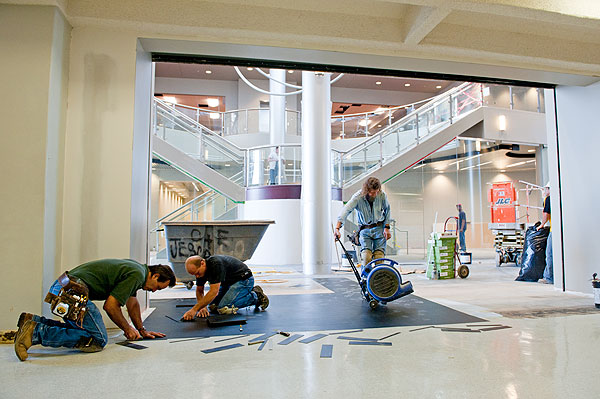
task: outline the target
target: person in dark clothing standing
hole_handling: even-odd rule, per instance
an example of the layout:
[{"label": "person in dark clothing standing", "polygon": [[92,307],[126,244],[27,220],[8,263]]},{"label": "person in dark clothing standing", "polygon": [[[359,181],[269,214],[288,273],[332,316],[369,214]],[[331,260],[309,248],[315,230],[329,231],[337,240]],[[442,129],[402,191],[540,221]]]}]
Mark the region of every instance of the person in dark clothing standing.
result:
[{"label": "person in dark clothing standing", "polygon": [[[254,286],[254,280],[251,270],[241,261],[231,256],[221,255],[215,255],[205,259],[199,256],[193,256],[188,258],[185,263],[186,271],[196,277],[196,293],[197,303],[182,316],[186,320],[191,320],[195,317],[208,317],[209,311],[224,314],[235,313],[239,308],[253,306],[265,310],[269,304],[269,300],[260,286]],[[210,287],[208,293],[204,294],[204,287],[207,281]]]},{"label": "person in dark clothing standing", "polygon": [[539,230],[544,227],[548,223],[550,230],[547,240],[546,253],[546,266],[543,275],[543,279],[539,280],[542,283],[553,284],[553,262],[552,239],[551,219],[550,196],[550,187],[548,182],[544,188],[544,193],[545,197],[541,223],[537,229]]},{"label": "person in dark clothing standing", "polygon": [[460,252],[466,252],[466,245],[465,234],[467,226],[466,215],[463,209],[461,204],[457,204],[456,207],[459,213],[458,216],[458,221],[457,226],[459,237]]}]

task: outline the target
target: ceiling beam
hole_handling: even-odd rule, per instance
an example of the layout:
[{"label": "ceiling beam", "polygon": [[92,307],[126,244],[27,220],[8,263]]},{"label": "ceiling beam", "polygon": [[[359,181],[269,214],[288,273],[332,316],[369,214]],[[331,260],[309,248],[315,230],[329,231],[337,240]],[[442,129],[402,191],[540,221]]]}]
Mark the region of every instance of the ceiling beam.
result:
[{"label": "ceiling beam", "polygon": [[404,44],[418,44],[445,18],[450,14],[451,10],[449,9],[441,8],[423,7],[415,6],[405,19],[406,28],[403,40]]}]

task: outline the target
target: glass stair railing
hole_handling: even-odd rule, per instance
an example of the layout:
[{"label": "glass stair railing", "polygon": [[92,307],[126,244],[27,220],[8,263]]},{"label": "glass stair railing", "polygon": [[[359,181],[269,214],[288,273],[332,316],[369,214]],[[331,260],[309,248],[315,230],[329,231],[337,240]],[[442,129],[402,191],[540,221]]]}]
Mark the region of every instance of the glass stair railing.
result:
[{"label": "glass stair railing", "polygon": [[375,170],[384,165],[388,164],[407,151],[462,118],[470,112],[482,106],[481,84],[465,83],[435,98],[375,135],[346,151],[337,155],[339,164],[336,170],[340,175],[339,179],[343,187],[365,178]]},{"label": "glass stair railing", "polygon": [[[242,149],[214,132],[179,110],[170,103],[155,98],[155,113],[154,134],[187,155],[203,163],[226,178],[243,187],[272,184],[273,179],[269,178],[269,162],[276,147],[281,151],[275,184],[301,184],[301,171],[302,149],[300,144],[286,144],[278,146],[263,146]],[[392,162],[416,146],[432,137],[482,105],[482,85],[477,83],[465,83],[434,98],[419,108],[348,150],[343,152],[332,149],[331,160],[332,186],[344,188],[362,180],[379,168]]]},{"label": "glass stair railing", "polygon": [[168,103],[156,98],[154,102],[155,112],[154,134],[190,157],[196,159],[225,177],[244,187],[244,181],[245,157],[246,151],[229,142],[188,116],[176,109]]}]

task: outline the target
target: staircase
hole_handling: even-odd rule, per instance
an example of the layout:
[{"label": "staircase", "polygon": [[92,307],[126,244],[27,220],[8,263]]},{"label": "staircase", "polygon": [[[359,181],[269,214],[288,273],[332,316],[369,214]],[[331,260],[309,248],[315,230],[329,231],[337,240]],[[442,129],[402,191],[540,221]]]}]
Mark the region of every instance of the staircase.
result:
[{"label": "staircase", "polygon": [[346,201],[361,188],[363,181],[369,176],[377,177],[384,183],[401,173],[439,149],[467,130],[483,120],[481,84],[464,83],[427,103],[378,133],[347,151],[339,154],[339,162],[337,166],[338,178],[342,184],[342,199]]},{"label": "staircase", "polygon": [[[477,83],[465,83],[433,99],[419,108],[345,152],[332,151],[332,187],[342,187],[342,198],[345,202],[359,189],[367,176],[376,176],[384,183],[403,172],[483,120],[482,85]],[[268,154],[268,146],[244,149],[240,148],[162,100],[155,99],[155,118],[153,144],[153,155],[236,202],[245,202],[245,187],[250,185],[246,178],[251,171],[260,170],[266,162],[262,155],[257,160],[255,154]],[[286,144],[286,150],[293,151],[299,164],[301,158],[301,144]]]}]

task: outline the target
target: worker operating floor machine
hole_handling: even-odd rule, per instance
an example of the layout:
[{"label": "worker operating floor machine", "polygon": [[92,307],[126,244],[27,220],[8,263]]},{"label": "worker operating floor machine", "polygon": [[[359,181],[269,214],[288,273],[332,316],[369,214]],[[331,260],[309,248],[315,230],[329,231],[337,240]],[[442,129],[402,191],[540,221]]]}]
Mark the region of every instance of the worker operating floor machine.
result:
[{"label": "worker operating floor machine", "polygon": [[377,308],[379,304],[385,304],[405,296],[414,292],[411,281],[402,284],[402,279],[401,275],[395,267],[398,263],[388,258],[382,258],[374,259],[362,268],[360,274],[354,263],[351,256],[346,249],[340,240],[336,238],[345,254],[360,286],[363,297],[368,302],[371,309]]}]

